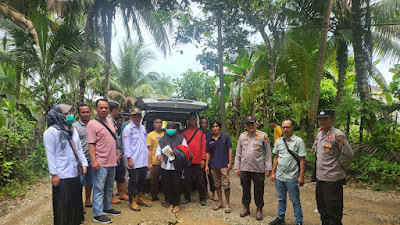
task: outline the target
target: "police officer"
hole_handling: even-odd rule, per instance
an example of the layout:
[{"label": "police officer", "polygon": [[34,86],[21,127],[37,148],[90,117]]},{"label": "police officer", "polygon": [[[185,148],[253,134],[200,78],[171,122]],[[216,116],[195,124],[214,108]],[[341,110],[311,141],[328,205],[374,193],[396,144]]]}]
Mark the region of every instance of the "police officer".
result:
[{"label": "police officer", "polygon": [[[242,218],[250,214],[249,206],[251,201],[250,189],[251,187],[251,180],[253,180],[254,188],[254,197],[257,208],[256,215],[256,220],[262,220],[262,209],[264,205],[263,197],[264,195],[264,186],[265,176],[268,177],[272,169],[270,145],[267,133],[257,130],[256,116],[246,116],[244,121],[247,132],[242,133],[239,138],[236,151],[235,164],[235,172],[240,179],[243,190],[242,203],[244,207],[243,211],[239,214]],[[264,153],[265,155],[265,162],[264,159]]]},{"label": "police officer", "polygon": [[341,221],[343,216],[343,186],[346,182],[346,174],[345,172],[349,167],[353,158],[353,152],[344,133],[333,126],[335,119],[334,110],[328,109],[326,110],[320,110],[318,113],[318,124],[320,128],[317,134],[316,139],[313,145],[313,152],[315,149],[317,158],[316,167],[316,176],[317,180],[316,187],[316,194],[317,206],[320,216],[323,225],[342,225]]}]

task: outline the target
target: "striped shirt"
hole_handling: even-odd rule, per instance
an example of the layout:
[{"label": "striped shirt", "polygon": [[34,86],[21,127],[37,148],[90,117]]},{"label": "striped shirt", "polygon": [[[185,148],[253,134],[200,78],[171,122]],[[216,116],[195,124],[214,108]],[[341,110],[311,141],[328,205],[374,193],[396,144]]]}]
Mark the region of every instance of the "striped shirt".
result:
[{"label": "striped shirt", "polygon": [[84,151],[85,157],[89,160],[90,160],[90,156],[89,151],[87,140],[87,133],[86,131],[87,125],[85,124],[80,120],[77,121],[72,124],[77,131],[78,132],[82,147],[83,153]]}]

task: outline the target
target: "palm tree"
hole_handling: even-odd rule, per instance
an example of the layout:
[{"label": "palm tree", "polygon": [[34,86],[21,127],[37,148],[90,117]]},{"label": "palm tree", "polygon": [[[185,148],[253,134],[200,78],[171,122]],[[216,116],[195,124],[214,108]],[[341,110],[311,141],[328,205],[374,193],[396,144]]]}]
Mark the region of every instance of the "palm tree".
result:
[{"label": "palm tree", "polygon": [[94,7],[95,12],[94,17],[100,27],[102,27],[105,47],[105,69],[104,74],[105,78],[104,83],[104,88],[105,98],[107,96],[109,89],[111,54],[112,25],[117,9],[121,11],[124,18],[125,26],[128,33],[128,37],[130,37],[129,28],[129,22],[132,21],[132,26],[136,32],[140,40],[143,40],[141,29],[143,26],[147,28],[158,47],[162,50],[165,56],[170,51],[169,42],[166,30],[164,26],[165,22],[158,15],[159,11],[164,9],[156,6],[157,2],[149,0],[141,1],[132,1],[124,0],[120,1],[112,0],[95,0]]}]

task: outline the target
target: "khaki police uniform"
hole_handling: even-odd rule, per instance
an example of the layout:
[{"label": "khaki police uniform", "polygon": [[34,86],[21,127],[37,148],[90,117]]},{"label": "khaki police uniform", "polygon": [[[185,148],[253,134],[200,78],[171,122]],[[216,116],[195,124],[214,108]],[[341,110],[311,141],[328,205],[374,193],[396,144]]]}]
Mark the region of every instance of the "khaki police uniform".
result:
[{"label": "khaki police uniform", "polygon": [[325,133],[321,130],[317,134],[316,139],[313,145],[313,148],[316,152],[316,176],[317,180],[316,189],[316,194],[318,210],[321,216],[322,223],[325,224],[340,225],[343,214],[343,185],[346,181],[346,171],[350,166],[353,156],[353,152],[347,138],[343,132],[336,128],[332,127],[329,131]]},{"label": "khaki police uniform", "polygon": [[257,130],[254,135],[250,135],[246,132],[242,133],[239,138],[237,145],[234,170],[240,170],[240,176],[241,184],[243,189],[242,204],[247,207],[251,201],[250,191],[251,185],[251,180],[253,180],[254,186],[254,196],[257,207],[262,208],[264,204],[263,198],[264,192],[265,171],[272,171],[271,155],[271,151],[270,146],[269,139],[267,134],[261,131]]}]

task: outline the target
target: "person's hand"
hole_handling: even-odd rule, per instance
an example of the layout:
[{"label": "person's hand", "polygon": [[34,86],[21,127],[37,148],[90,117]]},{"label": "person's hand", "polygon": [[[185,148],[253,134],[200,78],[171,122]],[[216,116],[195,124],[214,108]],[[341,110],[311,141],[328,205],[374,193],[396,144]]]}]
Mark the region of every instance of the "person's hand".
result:
[{"label": "person's hand", "polygon": [[134,168],[134,164],[131,158],[129,158],[128,161],[128,167],[133,168]]},{"label": "person's hand", "polygon": [[305,182],[304,177],[300,176],[298,179],[298,184],[301,188],[303,186]]},{"label": "person's hand", "polygon": [[120,164],[121,156],[120,154],[117,154],[117,164],[119,165]]},{"label": "person's hand", "polygon": [[157,158],[158,161],[162,161],[162,156],[160,155],[158,155]]},{"label": "person's hand", "polygon": [[270,179],[272,182],[275,182],[275,173],[272,173]]},{"label": "person's hand", "polygon": [[205,168],[205,173],[208,174],[209,174],[209,167],[207,165]]},{"label": "person's hand", "polygon": [[100,167],[98,162],[97,161],[93,161],[91,164],[93,170],[98,170]]},{"label": "person's hand", "polygon": [[236,169],[238,170],[235,170],[236,175],[239,177],[240,177],[240,170]]},{"label": "person's hand", "polygon": [[205,166],[205,161],[203,159],[201,162],[201,168],[204,168]]},{"label": "person's hand", "polygon": [[232,170],[232,164],[230,163],[227,164],[228,171]]},{"label": "person's hand", "polygon": [[265,176],[268,178],[270,174],[270,171],[265,171]]},{"label": "person's hand", "polygon": [[59,183],[60,180],[58,175],[52,175],[51,182],[54,187],[56,187],[60,184]]},{"label": "person's hand", "polygon": [[83,172],[82,170],[83,174],[85,174],[87,173],[87,167],[85,166],[83,166]]},{"label": "person's hand", "polygon": [[314,152],[314,148],[311,148],[310,153],[311,154],[315,153]]},{"label": "person's hand", "polygon": [[148,165],[148,169],[151,173],[153,169],[153,165],[151,164]]},{"label": "person's hand", "polygon": [[170,154],[172,156],[174,156],[174,152],[172,150]]}]

